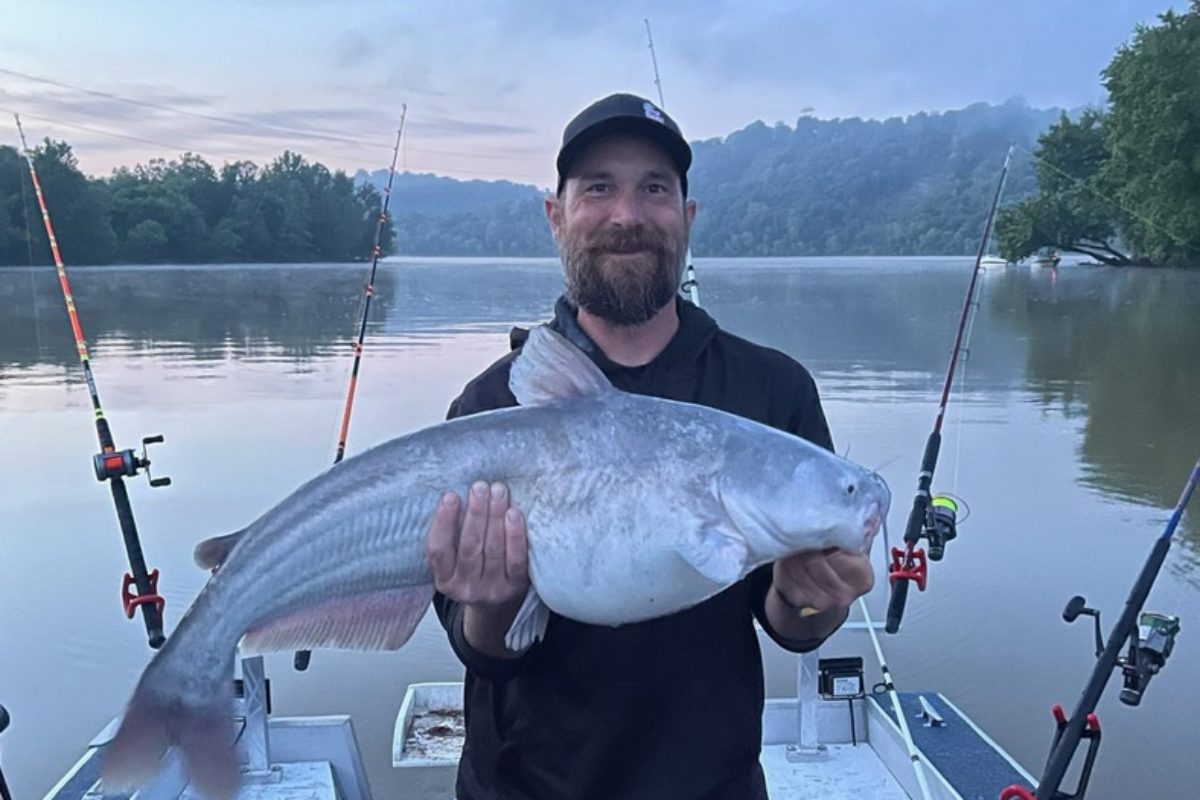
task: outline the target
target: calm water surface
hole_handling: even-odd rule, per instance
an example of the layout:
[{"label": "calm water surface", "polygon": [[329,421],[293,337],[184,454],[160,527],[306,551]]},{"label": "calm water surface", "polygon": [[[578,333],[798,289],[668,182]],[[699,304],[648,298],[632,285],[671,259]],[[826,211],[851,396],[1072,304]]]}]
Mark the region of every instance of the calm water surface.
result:
[{"label": "calm water surface", "polygon": [[[1054,272],[1015,270],[986,274],[969,361],[951,402],[936,489],[965,497],[972,511],[922,595],[911,595],[904,630],[884,643],[900,687],[943,691],[1034,773],[1040,772],[1051,736],[1050,704],[1074,705],[1092,665],[1090,629],[1060,619],[1066,598],[1081,592],[1111,626],[1200,449],[1200,273],[1063,267]],[[102,398],[120,447],[162,432],[155,468],[175,479],[167,490],[133,484],[132,496],[149,564],[160,569],[169,631],[206,579],[190,560],[197,540],[238,529],[331,462],[365,269],[357,265],[75,269],[73,280]],[[0,490],[0,699],[14,718],[0,742],[0,761],[17,798],[41,797],[122,705],[149,656],[142,626],[125,620],[117,602],[124,558],[109,492],[92,477],[90,460],[96,444],[87,398],[53,270],[0,270],[0,432],[7,474]],[[966,259],[702,260],[704,304],[726,329],[789,352],[815,372],[839,450],[881,471],[896,492],[891,528],[902,530],[971,267]],[[438,420],[465,381],[506,351],[509,327],[545,319],[561,284],[555,261],[413,261],[385,264],[378,285],[350,446],[352,452]],[[1191,514],[1149,604],[1185,618],[1176,651],[1138,710],[1119,705],[1112,686],[1100,710],[1106,733],[1090,798],[1190,798],[1200,796],[1196,677],[1200,661],[1200,530]],[[405,649],[389,654],[318,652],[308,673],[294,673],[288,655],[268,658],[277,714],[351,712],[377,798],[395,797],[398,781],[389,764],[392,726],[406,683],[460,678],[461,671],[431,614]],[[775,696],[794,689],[794,660],[768,647],[768,687]],[[826,652],[869,652],[861,634],[845,633]],[[877,590],[871,604],[881,617],[885,596]]]}]

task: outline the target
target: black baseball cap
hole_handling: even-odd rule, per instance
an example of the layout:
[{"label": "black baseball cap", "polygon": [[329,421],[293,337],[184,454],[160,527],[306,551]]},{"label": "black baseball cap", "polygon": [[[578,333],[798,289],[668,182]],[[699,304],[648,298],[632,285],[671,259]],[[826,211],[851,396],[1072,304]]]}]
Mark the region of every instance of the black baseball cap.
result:
[{"label": "black baseball cap", "polygon": [[678,169],[683,195],[687,196],[687,172],[692,160],[692,153],[677,124],[660,108],[645,98],[626,93],[616,93],[597,101],[580,112],[565,128],[561,147],[557,157],[558,189],[560,193],[572,165],[588,146],[603,135],[619,133],[641,136],[651,139],[666,151]]}]

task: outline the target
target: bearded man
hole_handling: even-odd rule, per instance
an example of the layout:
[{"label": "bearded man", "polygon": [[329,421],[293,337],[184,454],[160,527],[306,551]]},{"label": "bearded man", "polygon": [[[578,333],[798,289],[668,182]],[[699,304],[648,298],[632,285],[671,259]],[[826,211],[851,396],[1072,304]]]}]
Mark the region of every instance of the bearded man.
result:
[{"label": "bearded man", "polygon": [[[503,640],[530,586],[524,518],[503,485],[479,480],[464,499],[451,492],[442,497],[429,533],[428,555],[436,586],[435,607],[455,652],[466,668],[464,699],[467,733],[457,781],[457,800],[757,800],[768,797],[759,758],[765,687],[755,619],[777,644],[795,653],[814,649],[842,624],[853,601],[870,590],[875,578],[866,556],[842,551],[805,553],[763,566],[729,589],[690,609],[669,616],[615,628],[579,623],[552,613],[544,638],[521,652],[508,652]],[[708,314],[677,295],[697,203],[687,197],[691,150],[675,122],[653,103],[631,94],[614,94],[585,108],[566,127],[557,160],[558,188],[544,206],[564,267],[565,289],[549,325],[591,358],[618,389],[704,405],[765,423],[833,449],[813,378],[788,356],[722,331]],[[450,418],[517,404],[508,387],[509,369],[525,338],[519,329],[513,336],[514,350],[469,383],[450,407]],[[630,481],[654,481],[654,475],[629,474]]]}]

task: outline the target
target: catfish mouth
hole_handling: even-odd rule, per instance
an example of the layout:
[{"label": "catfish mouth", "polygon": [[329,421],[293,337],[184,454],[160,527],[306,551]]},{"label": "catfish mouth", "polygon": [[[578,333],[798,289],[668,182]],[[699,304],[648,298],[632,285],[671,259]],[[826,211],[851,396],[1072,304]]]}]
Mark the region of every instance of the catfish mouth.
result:
[{"label": "catfish mouth", "polygon": [[886,521],[884,516],[886,512],[879,502],[873,502],[867,512],[862,526],[863,538],[861,552],[869,553],[875,537],[882,528]]}]

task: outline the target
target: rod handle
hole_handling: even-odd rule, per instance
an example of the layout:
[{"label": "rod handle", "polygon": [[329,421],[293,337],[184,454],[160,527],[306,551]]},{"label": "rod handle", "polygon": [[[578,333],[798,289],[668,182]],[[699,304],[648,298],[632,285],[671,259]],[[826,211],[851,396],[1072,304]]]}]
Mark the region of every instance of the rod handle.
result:
[{"label": "rod handle", "polygon": [[[2,772],[0,772],[0,800],[12,800],[11,794],[5,780]],[[11,719],[6,709],[0,704],[0,734],[9,726]]]},{"label": "rod handle", "polygon": [[[137,589],[137,596],[144,597],[157,594],[156,586],[152,585],[150,575],[146,566],[136,525],[125,485],[121,478],[115,477],[109,481],[114,499],[133,581]],[[146,602],[141,605],[149,646],[154,649],[160,648],[165,642],[162,613],[158,602]]]},{"label": "rod handle", "polygon": [[931,486],[940,451],[941,435],[936,429],[928,437],[924,451],[913,504],[905,529],[904,541],[914,545],[919,541],[927,521],[928,510],[931,497]]},{"label": "rod handle", "polygon": [[898,633],[904,612],[910,580],[906,579],[900,579],[893,584],[886,615],[885,631],[890,634]]}]

